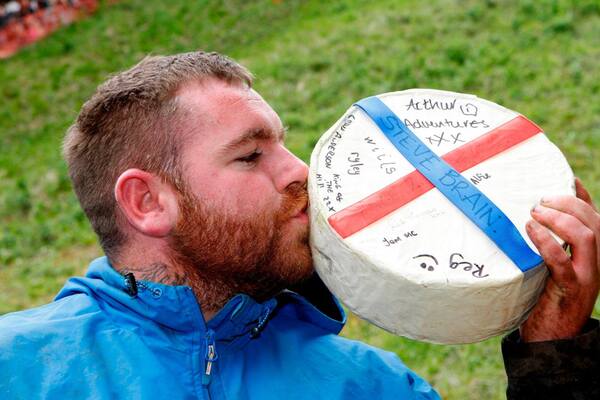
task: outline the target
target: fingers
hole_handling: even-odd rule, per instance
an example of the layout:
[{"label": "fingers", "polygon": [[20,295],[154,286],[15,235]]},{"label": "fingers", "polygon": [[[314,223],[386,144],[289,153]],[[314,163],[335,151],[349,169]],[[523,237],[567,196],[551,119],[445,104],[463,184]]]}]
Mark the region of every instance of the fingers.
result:
[{"label": "fingers", "polygon": [[[596,281],[598,276],[596,233],[582,222],[582,220],[570,214],[546,207],[542,206],[536,206],[532,211],[532,215],[536,221],[553,231],[557,235],[571,246],[572,258],[572,263],[577,273],[582,279]],[[550,256],[562,265],[564,262],[563,256],[558,256],[554,247],[557,245],[568,259],[567,253],[558,244],[555,240],[551,251],[548,251]],[[550,245],[546,243],[549,239],[545,239],[544,244],[547,249]],[[540,234],[538,236],[542,238],[547,236]]]},{"label": "fingers", "polygon": [[541,199],[540,203],[542,206],[551,208],[568,214],[578,219],[586,226],[598,235],[600,236],[600,214],[588,203],[583,199],[572,196],[555,196],[553,197],[546,197]]},{"label": "fingers", "polygon": [[593,203],[591,196],[588,191],[587,191],[583,185],[582,181],[577,177],[575,179],[576,192],[576,196],[580,199],[581,199],[588,204],[595,210],[597,210],[597,209]]},{"label": "fingers", "polygon": [[571,259],[559,243],[554,238],[547,229],[535,220],[530,220],[526,226],[527,232],[532,241],[539,251],[545,263],[548,267],[553,277],[562,282],[567,282],[574,281],[576,278],[572,265]]},{"label": "fingers", "polygon": [[[576,183],[577,194],[579,198],[572,196],[565,196],[547,197],[541,200],[542,205],[561,213],[565,213],[572,216],[578,220],[589,229],[592,233],[581,230],[575,231],[575,235],[583,235],[581,243],[585,243],[586,239],[590,247],[596,250],[595,258],[588,260],[587,263],[593,264],[600,279],[600,239],[600,215],[594,207],[589,194],[577,178]],[[580,245],[576,249],[573,245],[574,254],[581,255],[582,253]],[[568,244],[575,245],[570,239],[561,236]],[[541,206],[541,210],[546,209]],[[593,240],[596,244],[591,244]],[[591,256],[591,252],[586,253]]]}]

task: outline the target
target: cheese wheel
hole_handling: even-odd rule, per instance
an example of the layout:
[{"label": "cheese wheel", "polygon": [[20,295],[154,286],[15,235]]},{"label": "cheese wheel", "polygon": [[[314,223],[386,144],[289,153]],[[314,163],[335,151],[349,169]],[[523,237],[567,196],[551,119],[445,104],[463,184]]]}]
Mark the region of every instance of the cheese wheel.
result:
[{"label": "cheese wheel", "polygon": [[[422,341],[449,344],[475,342],[512,330],[524,320],[536,302],[548,273],[543,263],[524,271],[504,251],[436,187],[431,184],[402,154],[371,117],[360,107],[353,105],[321,138],[312,152],[308,187],[310,199],[311,247],[316,270],[326,285],[355,314],[393,333]],[[430,150],[449,164],[508,218],[520,235],[524,245],[539,259],[539,253],[526,234],[525,225],[530,218],[530,210],[542,196],[574,194],[574,175],[560,150],[548,140],[539,127],[518,113],[472,95],[427,89],[412,89],[377,96]],[[468,196],[450,175],[439,180],[485,220],[487,206],[475,196]]]}]

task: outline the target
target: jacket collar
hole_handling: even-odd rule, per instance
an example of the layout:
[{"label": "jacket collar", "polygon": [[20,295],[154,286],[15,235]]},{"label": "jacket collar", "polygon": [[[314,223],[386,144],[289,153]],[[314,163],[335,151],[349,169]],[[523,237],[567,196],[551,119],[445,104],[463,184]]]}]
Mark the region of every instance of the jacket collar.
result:
[{"label": "jacket collar", "polygon": [[58,300],[79,293],[85,293],[104,303],[117,313],[126,313],[129,317],[148,319],[176,331],[187,332],[213,330],[217,338],[233,338],[237,336],[259,334],[277,310],[286,305],[293,306],[299,318],[336,334],[341,330],[346,320],[345,314],[338,301],[326,288],[316,275],[304,284],[292,290],[286,290],[273,298],[261,303],[244,294],[235,295],[207,324],[204,318],[191,288],[187,286],[173,286],[147,281],[137,281],[137,294],[133,295],[127,280],[112,267],[106,257],[101,257],[91,263],[85,277],[70,278],[54,300]]}]

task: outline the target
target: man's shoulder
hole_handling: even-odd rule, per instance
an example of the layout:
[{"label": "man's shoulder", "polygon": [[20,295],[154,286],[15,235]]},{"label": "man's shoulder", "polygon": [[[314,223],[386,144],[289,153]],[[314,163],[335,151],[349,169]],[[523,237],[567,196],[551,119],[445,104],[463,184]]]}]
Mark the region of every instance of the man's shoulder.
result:
[{"label": "man's shoulder", "polygon": [[[380,371],[384,370],[396,374],[401,370],[409,371],[397,354],[382,349],[361,341],[338,335],[330,334],[323,337],[323,344],[318,341],[313,342],[313,345],[320,346],[324,346],[324,351],[336,354],[336,358],[341,363],[346,363],[350,361],[359,365],[363,365],[367,368],[377,367]],[[306,343],[310,346],[312,344]]]},{"label": "man's shoulder", "polygon": [[345,313],[335,298],[323,289],[320,303],[329,302],[328,313],[321,311],[323,307],[314,306],[315,302],[309,303],[302,298],[294,295],[290,295],[283,311],[276,316],[270,323],[280,342],[302,343],[298,357],[316,357],[326,360],[333,365],[345,365],[354,364],[356,372],[362,368],[369,369],[375,367],[382,373],[388,371],[396,376],[400,371],[409,371],[396,354],[373,346],[363,342],[339,335],[346,321]]},{"label": "man's shoulder", "polygon": [[[0,318],[0,398],[46,398],[50,399],[67,398],[130,398],[142,396],[146,398],[166,398],[164,385],[153,384],[170,373],[169,378],[179,384],[174,377],[181,376],[183,367],[176,363],[178,353],[155,347],[156,353],[151,351],[137,334],[107,309],[108,305],[85,293],[73,293],[56,301],[39,307],[7,314]],[[146,384],[142,389],[137,385],[129,385],[132,376]],[[170,357],[173,365],[165,369],[160,362]],[[166,386],[170,389],[174,387],[183,392],[187,389],[182,385],[171,384]]]},{"label": "man's shoulder", "polygon": [[[269,356],[275,360],[269,360],[269,365],[286,364],[286,374],[279,374],[283,382],[287,383],[286,376],[292,381],[305,378],[309,382],[326,382],[331,398],[362,398],[375,397],[384,399],[393,398],[409,398],[440,399],[429,384],[404,364],[396,354],[376,347],[369,344],[320,329],[315,329],[307,324],[289,324],[281,329],[279,325],[275,325],[273,330],[267,332],[266,339],[272,334],[274,346]],[[264,346],[260,349],[264,354]],[[257,352],[259,347],[257,342]]]},{"label": "man's shoulder", "polygon": [[400,372],[408,372],[409,370],[395,353],[381,349],[361,341],[342,336],[334,331],[329,331],[306,321],[283,318],[273,321],[273,333],[278,337],[277,342],[289,349],[288,343],[301,343],[303,346],[293,347],[298,353],[295,357],[302,359],[315,359],[303,361],[310,362],[321,360],[333,366],[354,365],[353,370],[358,371],[363,369],[367,370],[375,367],[381,373],[388,372],[396,376]]},{"label": "man's shoulder", "polygon": [[0,349],[9,344],[13,346],[22,343],[31,345],[37,341],[55,335],[62,335],[72,331],[74,326],[87,323],[90,319],[97,318],[100,314],[100,309],[95,300],[84,294],[77,294],[36,307],[20,311],[13,312],[0,316]]}]

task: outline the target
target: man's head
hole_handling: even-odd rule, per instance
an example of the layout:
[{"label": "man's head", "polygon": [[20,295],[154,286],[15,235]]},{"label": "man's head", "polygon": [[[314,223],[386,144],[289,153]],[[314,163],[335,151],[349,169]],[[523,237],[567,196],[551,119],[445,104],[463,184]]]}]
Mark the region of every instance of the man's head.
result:
[{"label": "man's head", "polygon": [[140,254],[150,254],[158,247],[172,263],[183,266],[187,272],[234,287],[235,291],[264,293],[279,289],[282,284],[298,281],[310,273],[311,266],[306,215],[306,166],[283,146],[284,129],[277,115],[251,87],[252,77],[244,67],[221,55],[197,52],[165,57],[151,57],[106,81],[83,107],[77,121],[68,131],[64,146],[65,156],[76,193],[109,258],[120,259],[134,249]]}]

